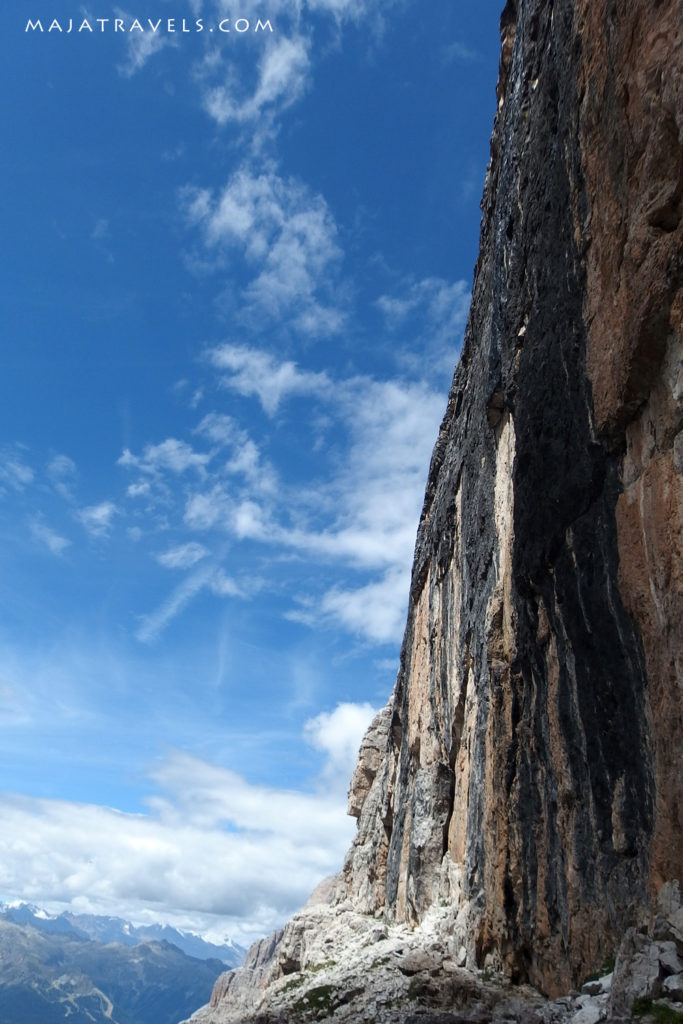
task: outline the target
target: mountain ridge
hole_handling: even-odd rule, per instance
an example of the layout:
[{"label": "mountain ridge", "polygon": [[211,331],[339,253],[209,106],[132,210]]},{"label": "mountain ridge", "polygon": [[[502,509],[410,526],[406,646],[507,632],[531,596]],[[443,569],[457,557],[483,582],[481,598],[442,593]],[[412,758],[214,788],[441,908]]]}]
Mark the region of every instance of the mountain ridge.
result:
[{"label": "mountain ridge", "polygon": [[165,941],[175,946],[187,955],[200,959],[219,959],[228,967],[238,967],[243,960],[246,950],[229,940],[222,944],[210,943],[197,934],[161,924],[137,925],[118,917],[108,915],[78,914],[66,911],[59,914],[51,914],[36,906],[22,901],[0,904],[0,918],[17,924],[30,925],[41,931],[67,934],[104,943],[117,943],[132,947],[144,942]]},{"label": "mountain ridge", "polygon": [[75,1024],[174,1024],[198,1002],[207,998],[216,980],[226,966],[222,960],[192,958],[167,941],[138,942],[134,945],[94,941],[63,921],[50,920],[37,918],[31,923],[16,923],[2,914],[0,918],[0,1019],[3,1024],[57,1024],[66,1020]]}]

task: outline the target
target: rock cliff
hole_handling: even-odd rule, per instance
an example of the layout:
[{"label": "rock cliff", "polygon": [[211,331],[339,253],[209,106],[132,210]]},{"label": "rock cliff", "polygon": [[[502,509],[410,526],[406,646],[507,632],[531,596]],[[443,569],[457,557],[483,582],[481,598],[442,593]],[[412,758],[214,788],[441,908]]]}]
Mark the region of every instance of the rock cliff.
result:
[{"label": "rock cliff", "polygon": [[[481,244],[464,346],[432,459],[415,552],[408,619],[395,692],[365,738],[348,802],[359,828],[331,901],[294,919],[255,982],[261,993],[286,975],[331,960],[353,933],[362,947],[386,940],[440,959],[452,972],[479,966],[555,997],[612,958],[631,925],[642,925],[664,882],[682,878],[683,476],[682,240],[683,164],[683,4],[678,0],[509,0],[501,18],[502,53],[489,169],[482,204]],[[226,982],[207,1020],[229,1020],[230,991],[241,984],[238,973]],[[539,1019],[532,1000],[513,1019]],[[487,988],[480,980],[473,1004],[485,1005]],[[285,1015],[257,1019],[297,1020],[291,1006]],[[244,1002],[237,1020],[251,1019]]]}]

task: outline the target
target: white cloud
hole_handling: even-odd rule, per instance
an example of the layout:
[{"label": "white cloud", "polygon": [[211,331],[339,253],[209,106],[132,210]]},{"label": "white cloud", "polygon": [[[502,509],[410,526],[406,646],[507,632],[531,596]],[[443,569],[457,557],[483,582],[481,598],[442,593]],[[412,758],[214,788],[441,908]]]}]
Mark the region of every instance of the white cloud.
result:
[{"label": "white cloud", "polygon": [[[126,60],[118,67],[118,71],[125,77],[131,77],[143,68],[150,58],[169,45],[177,45],[173,36],[160,31],[154,32],[148,27],[144,19],[141,23],[146,30],[142,32],[136,30],[125,34],[126,52]],[[114,9],[116,17],[124,19],[124,23],[129,26],[133,23],[135,16],[117,7]]]},{"label": "white cloud", "polygon": [[[403,363],[418,373],[423,373],[426,352],[434,371],[452,374],[467,318],[471,297],[467,283],[462,281],[449,282],[441,278],[430,277],[419,281],[409,281],[405,283],[399,295],[383,295],[377,301],[377,306],[384,315],[387,328],[393,332],[409,330],[411,340],[410,351],[405,353]],[[420,355],[416,356],[415,337],[421,338]]]},{"label": "white cloud", "polygon": [[[308,566],[304,574],[295,573],[288,584],[293,604],[282,614],[311,626],[338,627],[376,645],[400,641],[406,604],[415,533],[423,500],[426,469],[442,416],[445,396],[421,381],[377,380],[361,376],[334,381],[328,373],[312,372],[265,351],[244,345],[224,344],[207,352],[208,363],[218,372],[220,383],[247,397],[255,397],[270,416],[279,413],[278,427],[288,424],[286,399],[296,396],[315,397],[336,456],[321,460],[319,473],[301,481],[286,463],[278,474],[262,456],[259,447],[233,416],[213,411],[204,416],[193,432],[216,446],[211,459],[174,439],[173,452],[183,451],[182,466],[198,463],[202,470],[200,489],[190,480],[181,493],[169,491],[166,497],[171,518],[175,509],[190,537],[161,557],[163,566],[188,568],[199,551],[212,554],[214,564],[220,564],[226,534],[232,540],[238,560],[250,545],[262,545],[262,558]],[[210,583],[209,574],[184,581],[158,609],[143,619],[138,635],[142,640],[153,640],[199,591],[234,593]],[[127,451],[119,462],[137,470],[158,464],[163,445],[148,445],[139,459]],[[329,574],[310,574],[310,567],[339,566],[339,581],[331,587]],[[296,431],[311,429],[310,401],[307,408],[308,424],[296,424]],[[325,439],[307,436],[311,447]],[[240,581],[235,596],[245,596]],[[192,536],[201,531],[201,544]]]},{"label": "white cloud", "polygon": [[206,415],[194,431],[223,446],[228,446],[241,441],[247,436],[233,417],[213,412]]},{"label": "white cloud", "polygon": [[77,468],[75,462],[69,457],[64,454],[57,454],[50,461],[47,466],[47,474],[55,490],[67,501],[71,501],[73,497],[72,490],[72,486],[77,474]]},{"label": "white cloud", "polygon": [[207,530],[218,525],[226,525],[229,520],[232,505],[228,496],[221,485],[216,484],[208,491],[191,495],[187,501],[183,518],[186,525],[192,529]]},{"label": "white cloud", "polygon": [[77,469],[75,462],[69,457],[64,454],[56,454],[50,461],[47,468],[48,474],[52,479],[62,479],[66,477],[71,477],[76,475]]},{"label": "white cloud", "polygon": [[[262,50],[255,74],[250,74],[248,83],[215,48],[209,50],[204,60],[195,72],[203,82],[203,106],[219,125],[233,124],[254,126],[253,143],[269,131],[277,117],[305,94],[313,75],[312,38],[301,34],[302,12],[306,8],[306,24],[317,32],[326,30],[334,45],[339,42],[339,31],[343,21],[367,19],[370,32],[381,34],[384,16],[393,0],[305,0],[271,0],[265,13],[259,0],[241,0],[240,15],[255,23],[258,18],[269,18],[276,30],[273,34],[264,32],[253,37]],[[216,0],[215,7],[223,17],[234,12],[227,3]]]},{"label": "white cloud", "polygon": [[457,61],[468,63],[476,62],[481,59],[480,54],[462,41],[457,40],[443,47],[443,62],[448,64]]},{"label": "white cloud", "polygon": [[262,118],[264,109],[275,107],[281,112],[297,100],[306,88],[310,66],[307,40],[300,36],[269,39],[258,65],[258,84],[251,95],[246,95],[236,74],[230,72],[226,83],[207,90],[203,101],[209,114],[221,125],[231,122],[243,123]]},{"label": "white cloud", "polygon": [[128,486],[126,492],[129,497],[140,497],[149,495],[151,492],[151,487],[148,481],[139,481]]},{"label": "white cloud", "polygon": [[61,555],[64,551],[71,543],[70,539],[65,538],[58,534],[44,523],[42,519],[35,518],[30,521],[30,528],[32,536],[38,541],[46,546],[51,553],[57,556]]},{"label": "white cloud", "polygon": [[91,233],[91,239],[98,241],[102,240],[108,237],[109,231],[109,221],[105,218],[100,218],[96,221]]},{"label": "white cloud", "polygon": [[380,579],[354,590],[334,588],[327,592],[322,599],[321,608],[323,613],[336,619],[350,631],[378,643],[400,642],[405,625],[405,621],[410,575],[408,568],[390,571]]},{"label": "white cloud", "polygon": [[322,712],[304,724],[304,737],[314,748],[326,754],[326,761],[322,775],[323,781],[334,788],[341,788],[346,791],[357,760],[361,741],[368,727],[379,709],[366,702],[359,704],[345,702],[340,704],[331,712]]},{"label": "white cloud", "polygon": [[[259,448],[246,431],[242,429],[232,417],[214,412],[206,415],[195,429],[195,433],[202,435],[232,451],[231,457],[223,465],[222,470],[231,475],[241,475],[256,492],[273,493],[277,486],[277,475],[272,465],[263,459]],[[247,383],[246,367],[242,367],[237,375],[246,374],[243,385]],[[215,364],[215,351],[209,353],[209,360]],[[250,389],[247,393],[255,393]],[[245,349],[247,353],[251,350]]]},{"label": "white cloud", "polygon": [[272,416],[277,410],[282,400],[293,395],[323,395],[331,389],[331,381],[325,373],[316,373],[299,370],[296,363],[290,361],[280,362],[268,353],[245,346],[225,344],[207,353],[212,365],[222,372],[224,384],[245,396],[257,395],[265,412]]},{"label": "white cloud", "polygon": [[111,501],[106,501],[97,505],[85,507],[79,510],[78,517],[86,530],[93,536],[106,536],[109,532],[114,517],[118,512],[117,508]]},{"label": "white cloud", "polygon": [[430,323],[438,327],[450,326],[461,327],[467,315],[470,298],[465,281],[448,282],[443,279],[430,277],[403,287],[400,297],[387,295],[381,296],[377,304],[384,314],[390,327],[395,327],[403,321],[409,313],[418,311],[427,313]]},{"label": "white cloud", "polygon": [[276,491],[278,484],[277,474],[270,464],[262,460],[259,449],[253,441],[247,440],[240,448],[236,450],[233,456],[224,466],[227,473],[242,475],[248,483],[255,491],[265,494],[272,494]]},{"label": "white cloud", "polygon": [[134,456],[129,449],[125,449],[119,459],[117,464],[127,468],[134,468],[144,473],[155,475],[167,470],[177,474],[181,474],[191,469],[201,472],[211,458],[211,453],[196,453],[188,443],[173,438],[169,438],[156,445],[147,445],[141,456]]},{"label": "white cloud", "polygon": [[[141,618],[141,623],[136,633],[136,638],[143,643],[150,643],[156,640],[178,614],[206,588],[219,597],[246,597],[247,593],[233,580],[225,575],[223,570],[212,565],[205,565],[191,573],[175,588],[164,602],[153,612]],[[184,547],[197,550],[202,546],[189,544]],[[181,567],[171,565],[167,562],[167,567]]]},{"label": "white cloud", "polygon": [[416,528],[424,494],[425,472],[443,413],[443,396],[420,383],[406,384],[396,381],[376,382],[363,377],[337,385],[335,396],[341,404],[340,413],[350,434],[350,445],[338,473],[328,486],[330,502],[336,513],[328,528],[318,531],[290,531],[290,543],[316,552],[347,560],[350,564],[366,569],[410,566]]},{"label": "white cloud", "polygon": [[285,180],[271,170],[260,173],[245,166],[234,174],[220,194],[215,195],[208,190],[184,190],[183,202],[188,219],[202,230],[205,243],[209,249],[238,248],[255,274],[243,292],[244,316],[251,319],[264,317],[281,322],[285,318],[298,330],[310,335],[324,335],[339,332],[345,318],[334,299],[337,266],[342,255],[336,241],[337,231],[334,220],[323,198],[312,194],[302,183],[292,179]]},{"label": "white cloud", "polygon": [[17,450],[18,446],[14,448],[7,448],[0,450],[0,484],[4,483],[16,491],[22,491],[34,481],[34,470],[25,463]]},{"label": "white cloud", "polygon": [[326,756],[316,793],[303,793],[250,783],[243,776],[185,753],[172,753],[151,774],[158,790],[147,799],[149,813],[131,814],[93,805],[6,795],[0,797],[3,828],[0,834],[0,892],[43,905],[88,912],[113,913],[136,920],[168,920],[203,932],[219,930],[246,944],[284,922],[305,900],[320,879],[339,870],[356,826],[345,814],[345,790],[362,735],[374,712],[370,705],[342,704],[332,712],[319,715],[305,726],[304,737]]},{"label": "white cloud", "polygon": [[170,549],[163,553],[157,556],[157,562],[165,568],[176,569],[188,569],[207,556],[209,552],[204,546],[196,542],[189,542]]},{"label": "white cloud", "polygon": [[209,584],[212,592],[218,596],[228,596],[241,597],[245,595],[244,589],[237,584],[234,580],[226,575],[222,570],[218,570],[212,577]]},{"label": "white cloud", "polygon": [[213,571],[212,567],[203,567],[184,579],[173,591],[157,610],[141,618],[141,624],[136,633],[136,638],[143,643],[149,643],[157,639],[169,624],[193,599],[202,590],[207,586]]}]

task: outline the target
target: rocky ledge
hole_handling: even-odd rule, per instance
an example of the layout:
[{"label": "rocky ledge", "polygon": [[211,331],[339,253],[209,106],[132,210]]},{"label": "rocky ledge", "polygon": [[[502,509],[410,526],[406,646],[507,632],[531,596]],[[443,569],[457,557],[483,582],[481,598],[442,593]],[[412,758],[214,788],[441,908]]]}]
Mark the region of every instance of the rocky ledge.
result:
[{"label": "rocky ledge", "polygon": [[529,985],[514,985],[502,974],[467,966],[467,953],[459,938],[459,928],[450,907],[434,906],[417,928],[388,923],[382,918],[358,913],[350,902],[334,903],[335,884],[326,886],[282,931],[252,947],[242,968],[224,974],[215,987],[211,1003],[194,1014],[186,1024],[303,1024],[322,1020],[335,1024],[507,1024],[597,1024],[601,1021],[631,1020],[633,1010],[638,1018],[665,1024],[683,1021],[683,912],[678,885],[667,884],[660,892],[656,916],[627,931],[615,962],[584,981],[580,989],[550,1001]]}]

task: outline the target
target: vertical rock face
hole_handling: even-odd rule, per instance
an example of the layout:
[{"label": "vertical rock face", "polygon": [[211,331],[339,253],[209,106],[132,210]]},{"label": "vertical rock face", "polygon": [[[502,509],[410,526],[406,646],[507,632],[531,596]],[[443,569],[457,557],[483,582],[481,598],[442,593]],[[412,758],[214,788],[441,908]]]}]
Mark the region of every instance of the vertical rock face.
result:
[{"label": "vertical rock face", "polygon": [[[650,981],[629,977],[634,963],[645,964],[657,991],[680,985],[683,925],[677,879],[683,883],[681,820],[683,780],[683,288],[683,1],[673,0],[508,0],[501,21],[502,51],[491,161],[482,204],[482,236],[465,343],[431,464],[415,552],[408,618],[395,694],[366,734],[348,801],[359,828],[333,898],[294,917],[272,949],[252,948],[246,967],[218,986],[213,1004],[193,1017],[199,1023],[322,1019],[396,1021],[470,1019],[450,1013],[471,989],[473,1020],[494,992],[456,972],[478,964],[555,996],[603,965],[626,935],[614,1006],[650,989]],[[492,1006],[486,1019],[541,1021],[535,1009]],[[652,909],[649,938],[632,928]],[[589,1006],[581,1019],[594,1021],[603,1011]]]},{"label": "vertical rock face", "polygon": [[349,805],[360,826],[344,870],[344,890],[367,913],[381,909],[395,921],[418,924],[437,901],[460,907],[470,956],[553,993],[567,988],[613,953],[621,933],[665,879],[683,878],[681,845],[683,621],[683,371],[681,344],[683,257],[681,214],[683,186],[682,4],[677,0],[509,0],[501,21],[503,44],[490,169],[484,195],[481,245],[466,341],[433,457],[416,547],[407,627],[393,701],[372,727],[372,769],[357,771]]}]

